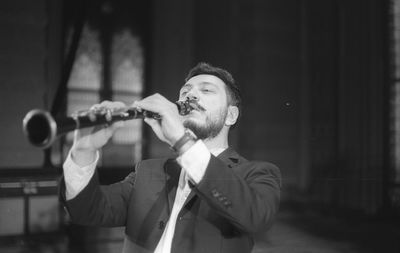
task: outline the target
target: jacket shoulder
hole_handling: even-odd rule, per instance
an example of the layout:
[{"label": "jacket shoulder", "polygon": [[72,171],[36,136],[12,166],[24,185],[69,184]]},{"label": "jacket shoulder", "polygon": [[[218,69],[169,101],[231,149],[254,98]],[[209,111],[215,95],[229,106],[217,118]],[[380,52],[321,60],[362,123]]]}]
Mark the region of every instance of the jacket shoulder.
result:
[{"label": "jacket shoulder", "polygon": [[242,166],[247,168],[247,176],[254,176],[261,175],[268,176],[275,179],[278,183],[280,187],[282,178],[280,170],[278,166],[270,162],[264,161],[252,160],[254,161],[247,161],[241,164]]},{"label": "jacket shoulder", "polygon": [[135,167],[135,170],[144,167],[154,168],[155,167],[163,167],[165,163],[169,160],[171,159],[169,158],[155,158],[153,159],[146,159],[138,162]]}]

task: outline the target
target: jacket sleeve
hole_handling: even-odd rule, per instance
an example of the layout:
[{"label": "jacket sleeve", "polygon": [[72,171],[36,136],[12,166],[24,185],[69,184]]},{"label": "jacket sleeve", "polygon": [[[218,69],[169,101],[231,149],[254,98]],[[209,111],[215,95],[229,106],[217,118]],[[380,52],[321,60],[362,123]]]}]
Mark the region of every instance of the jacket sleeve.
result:
[{"label": "jacket sleeve", "polygon": [[192,185],[197,194],[207,202],[215,211],[228,220],[235,226],[242,231],[246,233],[255,233],[267,229],[270,225],[279,208],[280,194],[281,178],[279,170],[275,165],[264,162],[244,162],[233,169],[215,156],[212,155],[203,178],[197,185]]},{"label": "jacket sleeve", "polygon": [[60,188],[60,197],[66,208],[73,223],[82,225],[99,226],[121,226],[125,225],[129,198],[131,192],[134,188],[135,179],[136,175],[135,172],[130,173],[125,179],[117,183],[105,186],[100,186],[99,181],[98,172],[96,171],[86,187],[75,197],[72,199],[67,201],[65,197],[65,183],[64,178],[61,179]]}]

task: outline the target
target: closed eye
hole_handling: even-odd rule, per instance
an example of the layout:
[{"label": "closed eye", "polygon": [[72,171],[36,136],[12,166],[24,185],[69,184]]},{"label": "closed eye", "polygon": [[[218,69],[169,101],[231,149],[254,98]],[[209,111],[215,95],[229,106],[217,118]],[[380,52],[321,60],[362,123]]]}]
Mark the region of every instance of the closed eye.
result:
[{"label": "closed eye", "polygon": [[211,93],[214,91],[212,89],[204,88],[200,90],[204,93]]}]

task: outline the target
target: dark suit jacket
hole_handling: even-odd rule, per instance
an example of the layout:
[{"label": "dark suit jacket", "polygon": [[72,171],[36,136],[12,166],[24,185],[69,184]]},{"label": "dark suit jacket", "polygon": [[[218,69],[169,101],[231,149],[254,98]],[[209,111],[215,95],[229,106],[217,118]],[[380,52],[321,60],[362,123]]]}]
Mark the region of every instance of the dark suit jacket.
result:
[{"label": "dark suit jacket", "polygon": [[[280,194],[280,176],[279,169],[270,163],[249,161],[239,155],[233,150],[229,148],[217,157],[212,156],[202,180],[198,185],[191,185],[192,190],[178,216],[172,244],[171,253],[214,253],[250,253],[253,246],[253,235],[269,227],[278,209]],[[154,159],[143,161],[137,164],[135,171],[127,176],[125,180],[108,186],[99,186],[97,171],[86,188],[73,199],[65,202],[68,211],[73,222],[84,225],[107,226],[126,226],[126,237],[124,247],[124,252],[153,252],[162,235],[173,205],[181,168],[174,159]],[[60,192],[65,192],[63,183]]]}]

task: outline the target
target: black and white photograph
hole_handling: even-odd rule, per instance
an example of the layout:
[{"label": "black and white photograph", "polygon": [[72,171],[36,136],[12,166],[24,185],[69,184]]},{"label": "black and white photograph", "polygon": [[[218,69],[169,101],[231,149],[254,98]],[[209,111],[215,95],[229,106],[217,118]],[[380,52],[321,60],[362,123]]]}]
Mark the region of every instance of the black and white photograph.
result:
[{"label": "black and white photograph", "polygon": [[2,0],[0,4],[0,182],[0,253],[400,253],[400,0],[21,0]]}]

